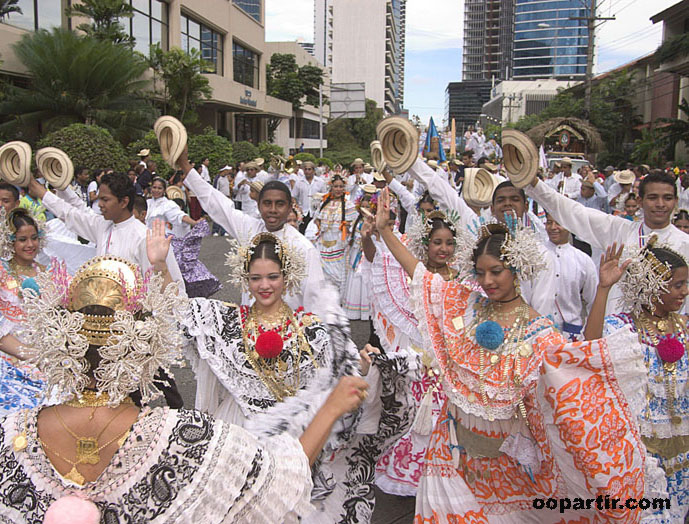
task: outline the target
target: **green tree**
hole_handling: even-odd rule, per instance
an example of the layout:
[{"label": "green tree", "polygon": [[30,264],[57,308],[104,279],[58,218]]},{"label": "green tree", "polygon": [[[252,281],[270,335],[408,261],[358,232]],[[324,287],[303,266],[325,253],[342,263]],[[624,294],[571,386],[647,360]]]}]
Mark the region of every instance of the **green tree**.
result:
[{"label": "green tree", "polygon": [[164,113],[175,116],[187,126],[192,127],[200,122],[196,108],[205,100],[210,99],[212,92],[208,78],[201,73],[211,67],[207,61],[203,60],[198,50],[192,48],[188,53],[179,48],[173,48],[168,51],[163,51],[158,44],[151,47],[149,65],[162,80],[163,84],[164,108]]},{"label": "green tree", "polygon": [[235,162],[244,162],[252,160],[259,156],[259,151],[257,147],[250,142],[246,141],[241,141],[233,143],[233,155]]},{"label": "green tree", "polygon": [[205,158],[209,158],[209,169],[212,178],[223,166],[234,163],[232,145],[228,139],[218,135],[212,127],[208,127],[204,129],[203,133],[190,136],[188,142],[188,149],[190,158],[200,163]]},{"label": "green tree", "polygon": [[258,156],[265,159],[268,163],[273,155],[284,155],[284,151],[282,147],[268,142],[260,142],[257,147],[258,147]]},{"label": "green tree", "polygon": [[47,133],[65,125],[78,122],[98,125],[109,130],[114,137],[125,143],[149,130],[156,116],[155,109],[149,101],[149,82],[143,76],[147,69],[147,63],[129,48],[109,42],[79,36],[71,31],[55,28],[50,32],[43,30],[25,34],[14,47],[16,54],[33,79],[28,89],[13,87],[7,92],[7,97],[0,105],[0,115],[8,120],[0,126],[0,130],[10,132],[26,126],[40,125],[43,133]]},{"label": "green tree", "polygon": [[369,150],[370,142],[376,139],[376,128],[378,124],[383,117],[383,110],[379,108],[374,100],[366,99],[366,117],[357,119],[337,119],[330,122],[326,127],[326,137],[328,141],[328,151],[333,150],[362,149]]},{"label": "green tree", "polygon": [[73,3],[64,11],[67,17],[82,17],[90,19],[90,23],[83,23],[77,26],[77,29],[98,40],[133,46],[135,41],[126,31],[121,21],[126,18],[131,18],[134,13],[133,7],[128,0],[81,0],[81,3]]},{"label": "green tree", "polygon": [[127,156],[123,147],[107,130],[97,126],[80,124],[72,124],[49,134],[38,141],[36,148],[49,147],[56,147],[68,154],[75,166],[80,165],[90,168],[112,168],[117,171],[123,171],[128,167]]},{"label": "green tree", "polygon": [[683,98],[681,104],[679,104],[678,109],[684,114],[684,118],[671,119],[663,118],[658,120],[665,125],[658,131],[659,138],[670,148],[674,149],[677,143],[681,141],[689,144],[689,121],[685,120],[689,117],[689,104],[685,98]]},{"label": "green tree", "polygon": [[663,138],[663,130],[656,128],[650,128],[648,129],[643,129],[641,138],[634,141],[634,148],[631,156],[631,160],[640,164],[644,163],[653,166],[660,166],[666,150],[666,142]]},{"label": "green tree", "polygon": [[19,0],[0,0],[0,22],[4,21],[5,17],[12,13],[17,13],[22,14],[22,9],[17,5]]},{"label": "green tree", "polygon": [[[319,87],[323,81],[323,69],[312,65],[297,66],[295,54],[286,54],[274,53],[266,66],[267,94],[276,98],[290,102],[294,111],[300,108],[305,104],[319,107]],[[268,121],[269,140],[274,140],[274,134],[282,119],[278,118],[273,118]]]}]

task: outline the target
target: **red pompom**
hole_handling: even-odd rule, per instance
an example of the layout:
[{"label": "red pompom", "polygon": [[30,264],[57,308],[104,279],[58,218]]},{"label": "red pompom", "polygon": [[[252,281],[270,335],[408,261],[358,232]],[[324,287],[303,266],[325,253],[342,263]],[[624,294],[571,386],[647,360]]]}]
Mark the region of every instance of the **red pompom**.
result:
[{"label": "red pompom", "polygon": [[255,343],[255,349],[259,356],[265,359],[275,358],[280,354],[283,348],[283,338],[276,332],[271,330],[263,333],[258,336]]},{"label": "red pompom", "polygon": [[664,362],[673,363],[679,360],[683,355],[685,351],[685,347],[678,339],[672,336],[661,339],[656,347],[659,356]]}]

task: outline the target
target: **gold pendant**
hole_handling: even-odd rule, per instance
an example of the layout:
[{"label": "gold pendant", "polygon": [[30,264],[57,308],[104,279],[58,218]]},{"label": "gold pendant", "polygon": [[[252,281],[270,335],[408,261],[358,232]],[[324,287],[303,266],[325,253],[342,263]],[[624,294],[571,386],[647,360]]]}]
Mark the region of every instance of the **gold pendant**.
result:
[{"label": "gold pendant", "polygon": [[676,370],[676,362],[664,362],[663,364],[664,370],[668,373],[674,373]]},{"label": "gold pendant", "polygon": [[71,481],[81,486],[85,485],[85,478],[79,472],[76,468],[76,465],[73,465],[72,469],[65,475],[62,477],[67,480]]},{"label": "gold pendant", "polygon": [[469,403],[475,403],[477,399],[475,394],[472,392],[470,392],[467,399]]},{"label": "gold pendant", "polygon": [[288,370],[287,369],[288,366],[286,362],[282,360],[278,360],[277,365],[279,372],[284,373]]},{"label": "gold pendant", "polygon": [[453,328],[454,326],[455,330],[459,331],[464,328],[464,324],[463,317],[459,316],[452,320]]},{"label": "gold pendant", "polygon": [[667,333],[667,332],[669,328],[669,324],[667,320],[663,319],[659,320],[656,324],[658,331],[664,334]]},{"label": "gold pendant", "polygon": [[98,447],[98,441],[94,438],[86,437],[88,438],[81,438],[77,439],[76,458],[78,463],[83,463],[95,465],[99,463],[100,459]]},{"label": "gold pendant", "polygon": [[495,354],[492,354],[490,358],[491,364],[496,364],[499,360],[499,356]]},{"label": "gold pendant", "polygon": [[15,452],[20,452],[27,448],[28,444],[28,440],[24,432],[14,437],[13,442],[13,448]]},{"label": "gold pendant", "polygon": [[680,425],[682,421],[680,416],[675,415],[671,417],[671,423],[674,425]]}]

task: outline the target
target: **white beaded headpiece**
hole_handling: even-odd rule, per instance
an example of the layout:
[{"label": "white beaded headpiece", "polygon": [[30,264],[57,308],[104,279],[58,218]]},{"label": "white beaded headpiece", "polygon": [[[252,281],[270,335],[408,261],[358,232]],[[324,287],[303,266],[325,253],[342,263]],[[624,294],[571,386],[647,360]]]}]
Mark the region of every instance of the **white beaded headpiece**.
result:
[{"label": "white beaded headpiece", "polygon": [[249,272],[249,264],[256,247],[264,241],[269,241],[275,245],[275,252],[280,262],[285,281],[285,290],[289,293],[296,293],[300,288],[302,282],[306,276],[306,264],[303,255],[286,242],[282,242],[278,237],[271,233],[263,232],[253,237],[248,245],[242,245],[235,239],[228,240],[231,247],[226,256],[225,265],[229,267],[228,282],[241,288],[244,292],[248,292]]},{"label": "white beaded headpiece", "polygon": [[[129,394],[139,390],[144,404],[161,394],[154,384],[154,376],[160,368],[168,372],[171,365],[180,363],[183,338],[177,323],[189,302],[177,283],[171,283],[163,289],[163,278],[160,274],[142,273],[138,267],[121,258],[107,255],[94,258],[82,265],[72,278],[64,265],[57,265],[49,272],[40,272],[36,278],[40,291],[25,289],[25,318],[20,336],[24,344],[23,353],[45,375],[46,395],[58,394],[58,399],[71,394],[79,397],[91,380],[87,374],[90,370],[86,356],[90,346],[97,346],[101,361],[93,372],[98,393],[108,392],[110,405],[117,405]],[[91,307],[89,312],[79,311]]]},{"label": "white beaded headpiece", "polygon": [[465,248],[472,240],[471,236],[461,228],[460,217],[456,211],[451,210],[446,213],[438,210],[434,210],[427,214],[421,213],[416,216],[409,228],[406,234],[408,240],[407,247],[412,254],[419,260],[425,261],[428,256],[428,248],[432,231],[433,220],[440,219],[445,223],[453,234],[455,241],[455,249],[454,254],[448,263],[449,266],[455,266]]},{"label": "white beaded headpiece", "polygon": [[39,240],[39,251],[44,248],[46,239],[45,232],[45,221],[41,219],[35,214],[33,209],[21,208],[17,207],[8,214],[2,206],[0,206],[0,259],[9,260],[14,256],[14,244],[16,240],[16,229],[13,224],[12,219],[18,213],[24,213],[36,223]]}]

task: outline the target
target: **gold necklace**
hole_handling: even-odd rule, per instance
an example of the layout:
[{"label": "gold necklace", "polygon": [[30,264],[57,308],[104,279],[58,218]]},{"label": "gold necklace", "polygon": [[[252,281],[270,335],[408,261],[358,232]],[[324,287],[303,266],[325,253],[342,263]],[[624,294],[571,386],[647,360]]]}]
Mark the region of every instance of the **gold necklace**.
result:
[{"label": "gold necklace", "polygon": [[126,409],[119,410],[108,422],[102,429],[96,437],[86,437],[78,435],[68,427],[56,406],[53,409],[60,423],[63,427],[76,441],[76,454],[77,463],[83,463],[95,465],[100,462],[99,450],[103,448],[99,446],[99,440],[111,423],[121,415]]},{"label": "gold necklace", "polygon": [[[81,398],[74,396],[63,404],[69,407],[79,408],[90,407],[103,407],[108,405],[110,401],[110,398],[107,392],[103,392],[99,393],[92,390],[87,389],[82,392]],[[121,404],[133,404],[131,397],[125,397],[121,402]]]},{"label": "gold necklace", "polygon": [[[46,444],[44,440],[39,437],[37,438],[45,453],[50,452],[57,457],[71,465],[72,465],[72,469],[62,477],[81,486],[85,485],[85,478],[77,469],[77,465],[85,463],[78,458],[75,462],[64,456]],[[132,428],[128,428],[124,433],[112,439],[103,445],[94,450],[97,455],[104,449],[116,442],[118,443],[118,448],[122,446],[126,440]]]},{"label": "gold necklace", "polygon": [[[259,331],[259,322],[255,310],[251,309],[245,324],[242,328],[244,347],[247,360],[261,381],[268,389],[279,403],[286,397],[295,395],[300,385],[300,367],[302,356],[305,352],[309,355],[314,366],[318,367],[308,342],[305,337],[293,311],[287,305],[283,303],[283,311],[285,315],[278,331],[283,339],[283,343],[289,345],[289,349],[292,356],[292,384],[288,386],[287,363],[279,354],[276,358],[266,359],[262,358],[253,347]],[[292,331],[284,335],[289,328],[287,319],[292,327]],[[296,352],[292,343],[296,336]],[[251,333],[253,341],[248,338]]]}]

